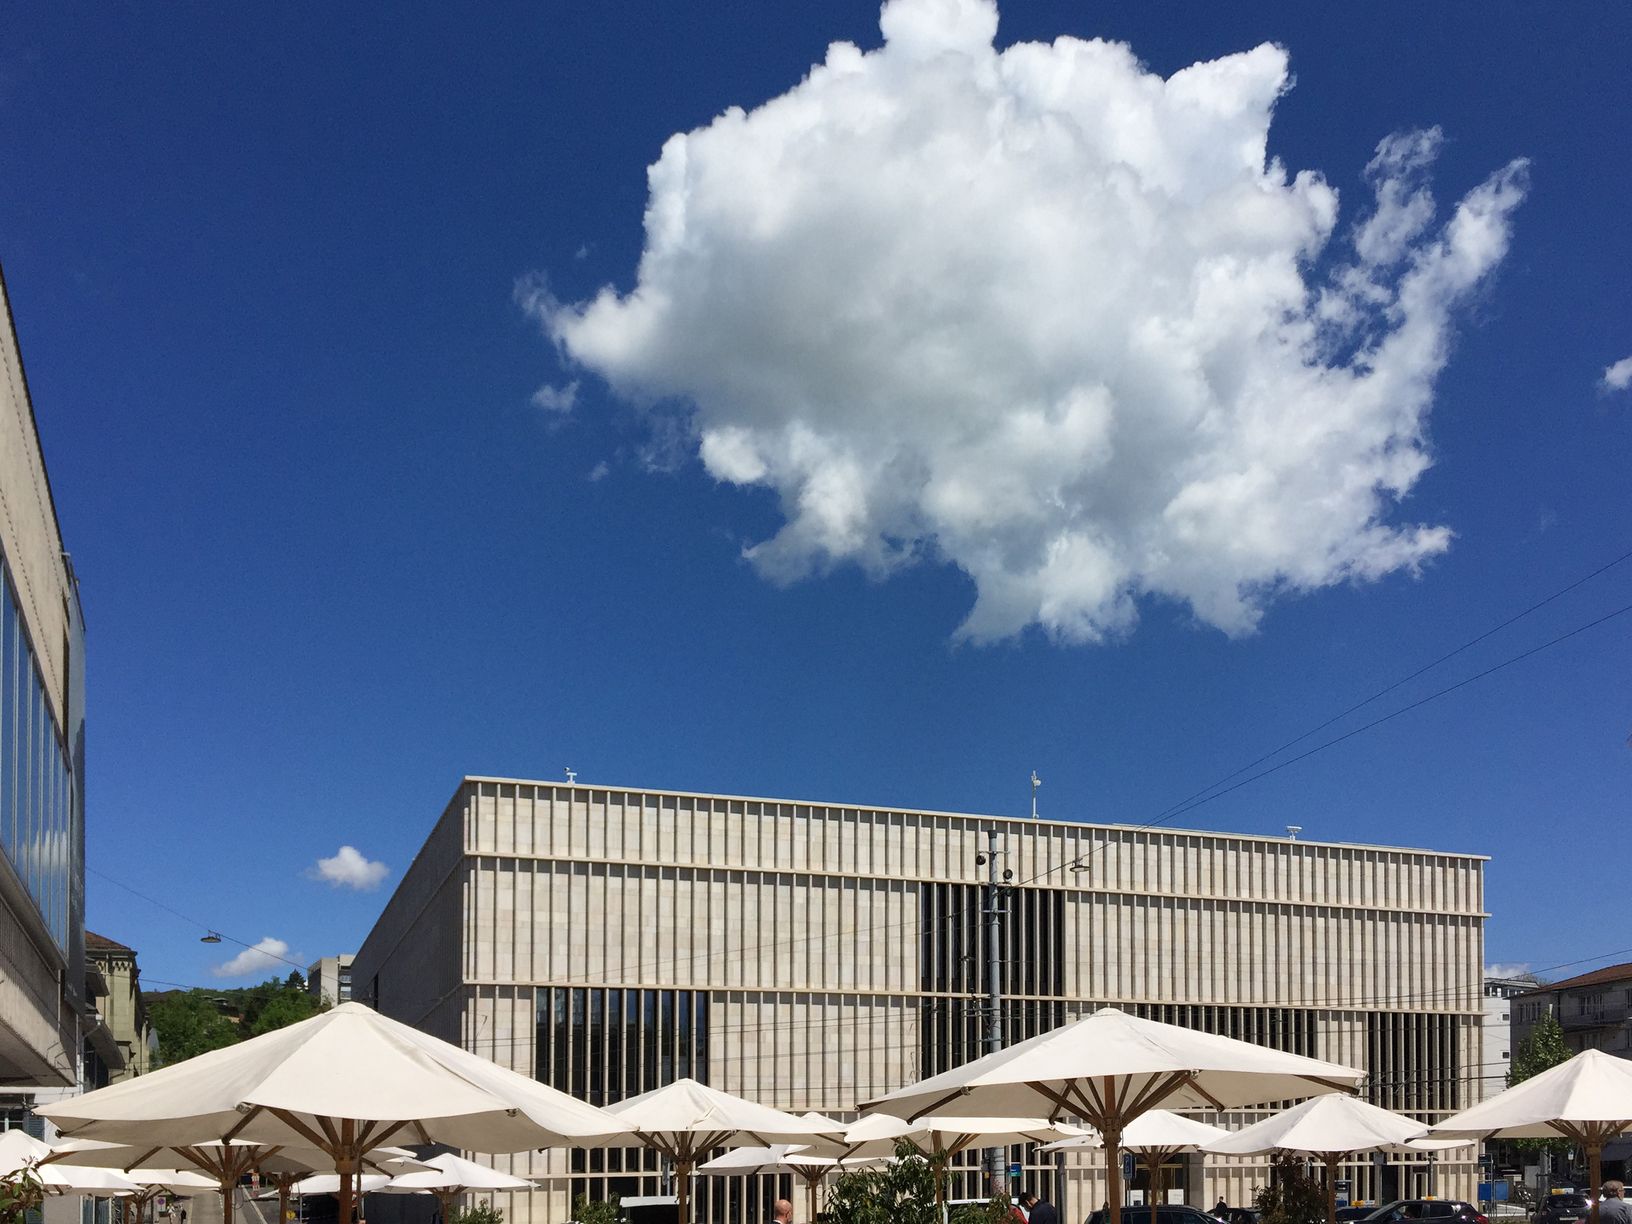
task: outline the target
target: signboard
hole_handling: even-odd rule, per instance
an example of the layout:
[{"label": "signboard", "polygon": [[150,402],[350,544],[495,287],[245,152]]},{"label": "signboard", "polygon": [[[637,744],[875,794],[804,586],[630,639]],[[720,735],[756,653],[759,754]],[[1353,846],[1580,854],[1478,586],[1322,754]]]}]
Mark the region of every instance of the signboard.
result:
[{"label": "signboard", "polygon": [[1123,1152],[1122,1157],[1122,1176],[1125,1183],[1131,1183],[1135,1175],[1135,1156],[1130,1152]]},{"label": "signboard", "polygon": [[1351,1183],[1349,1179],[1341,1178],[1335,1181],[1334,1186],[1336,1205],[1340,1207],[1348,1206],[1351,1201]]},{"label": "signboard", "polygon": [[1008,1163],[1008,1175],[1011,1180],[1018,1180],[1022,1174],[1022,1166],[1020,1162],[1017,1161]]}]

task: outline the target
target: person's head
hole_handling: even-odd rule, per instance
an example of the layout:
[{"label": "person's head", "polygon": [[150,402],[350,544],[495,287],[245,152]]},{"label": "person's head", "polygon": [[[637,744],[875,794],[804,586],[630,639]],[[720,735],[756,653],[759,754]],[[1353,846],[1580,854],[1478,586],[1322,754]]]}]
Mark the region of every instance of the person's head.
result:
[{"label": "person's head", "polygon": [[1606,1198],[1619,1198],[1623,1196],[1624,1187],[1624,1183],[1618,1180],[1610,1180],[1603,1183],[1602,1189]]},{"label": "person's head", "polygon": [[1028,1211],[1033,1207],[1037,1200],[1037,1196],[1029,1190],[1022,1192],[1019,1197],[1019,1202],[1022,1207]]},{"label": "person's head", "polygon": [[781,1224],[791,1224],[793,1213],[793,1204],[787,1199],[777,1199],[773,1206],[773,1218]]}]

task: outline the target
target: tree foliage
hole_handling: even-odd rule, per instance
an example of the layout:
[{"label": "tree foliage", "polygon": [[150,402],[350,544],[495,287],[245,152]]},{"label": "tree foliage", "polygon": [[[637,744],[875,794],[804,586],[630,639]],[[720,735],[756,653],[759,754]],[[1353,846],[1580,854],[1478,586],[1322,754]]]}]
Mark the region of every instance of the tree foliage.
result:
[{"label": "tree foliage", "polygon": [[576,1224],[619,1224],[622,1218],[619,1197],[615,1195],[608,1200],[591,1200],[585,1193],[575,1197],[571,1219]]},{"label": "tree foliage", "polygon": [[455,1211],[445,1224],[503,1224],[504,1216],[502,1208],[492,1207],[490,1199],[483,1199],[474,1205]]},{"label": "tree foliage", "polygon": [[1326,1191],[1322,1182],[1308,1173],[1303,1160],[1289,1153],[1273,1158],[1269,1184],[1259,1190],[1255,1198],[1255,1205],[1260,1213],[1260,1224],[1320,1224],[1326,1219]]},{"label": "tree foliage", "polygon": [[[1549,1012],[1543,1016],[1512,1052],[1507,1080],[1510,1088],[1568,1060],[1573,1055],[1565,1041],[1560,1022]],[[1563,1138],[1555,1140],[1528,1139],[1512,1141],[1514,1146],[1520,1152],[1533,1153],[1548,1151],[1561,1153],[1569,1151],[1574,1144]]]},{"label": "tree foliage", "polygon": [[883,1168],[847,1171],[838,1176],[829,1193],[826,1213],[830,1224],[939,1224],[936,1206],[936,1165],[908,1143],[897,1147],[897,1159]]},{"label": "tree foliage", "polygon": [[327,1009],[328,1004],[307,993],[298,974],[291,974],[287,980],[270,979],[254,987],[220,990],[194,989],[147,996],[147,1012],[159,1039],[159,1055],[162,1065],[170,1065],[306,1019]]},{"label": "tree foliage", "polygon": [[23,1167],[0,1177],[0,1224],[22,1224],[28,1212],[38,1209],[43,1201],[44,1193],[43,1185],[36,1173],[29,1167]]}]

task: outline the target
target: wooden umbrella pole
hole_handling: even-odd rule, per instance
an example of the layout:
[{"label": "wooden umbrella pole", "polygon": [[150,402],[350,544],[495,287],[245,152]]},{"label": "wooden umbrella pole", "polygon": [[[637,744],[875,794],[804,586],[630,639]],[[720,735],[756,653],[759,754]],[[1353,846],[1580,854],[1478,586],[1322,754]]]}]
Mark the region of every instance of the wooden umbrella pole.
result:
[{"label": "wooden umbrella pole", "polygon": [[1601,1162],[1603,1143],[1603,1132],[1597,1125],[1589,1130],[1586,1145],[1589,1163],[1589,1180],[1593,1190],[1590,1215],[1590,1224],[1600,1224],[1600,1196],[1602,1191]]},{"label": "wooden umbrella pole", "polygon": [[1149,1212],[1150,1224],[1157,1224],[1157,1215],[1161,1158],[1160,1151],[1150,1150],[1143,1154],[1142,1161],[1146,1168],[1149,1197]]},{"label": "wooden umbrella pole", "polygon": [[692,1157],[689,1153],[676,1159],[675,1168],[677,1183],[678,1224],[689,1224],[689,1181],[692,1164]]},{"label": "wooden umbrella pole", "polygon": [[817,1218],[818,1192],[818,1185],[821,1175],[818,1171],[814,1175],[804,1174],[807,1185],[809,1224],[814,1224]]},{"label": "wooden umbrella pole", "polygon": [[352,1224],[355,1196],[354,1176],[357,1163],[355,1159],[355,1123],[353,1119],[340,1119],[340,1139],[333,1152],[338,1178],[338,1224]]},{"label": "wooden umbrella pole", "polygon": [[1123,1195],[1123,1185],[1121,1175],[1121,1133],[1120,1126],[1108,1126],[1101,1128],[1107,1164],[1107,1199],[1109,1224],[1121,1224],[1121,1202]]},{"label": "wooden umbrella pole", "polygon": [[1324,1156],[1326,1171],[1325,1185],[1327,1214],[1327,1224],[1336,1224],[1336,1168],[1342,1154],[1329,1153]]}]

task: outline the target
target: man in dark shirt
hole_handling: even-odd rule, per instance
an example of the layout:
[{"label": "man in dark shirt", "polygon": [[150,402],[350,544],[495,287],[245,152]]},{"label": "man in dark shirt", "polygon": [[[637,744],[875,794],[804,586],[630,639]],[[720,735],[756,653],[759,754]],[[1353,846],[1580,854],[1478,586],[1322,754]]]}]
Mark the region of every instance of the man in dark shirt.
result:
[{"label": "man in dark shirt", "polygon": [[1057,1208],[1045,1198],[1038,1197],[1030,1207],[1029,1224],[1059,1224]]}]

